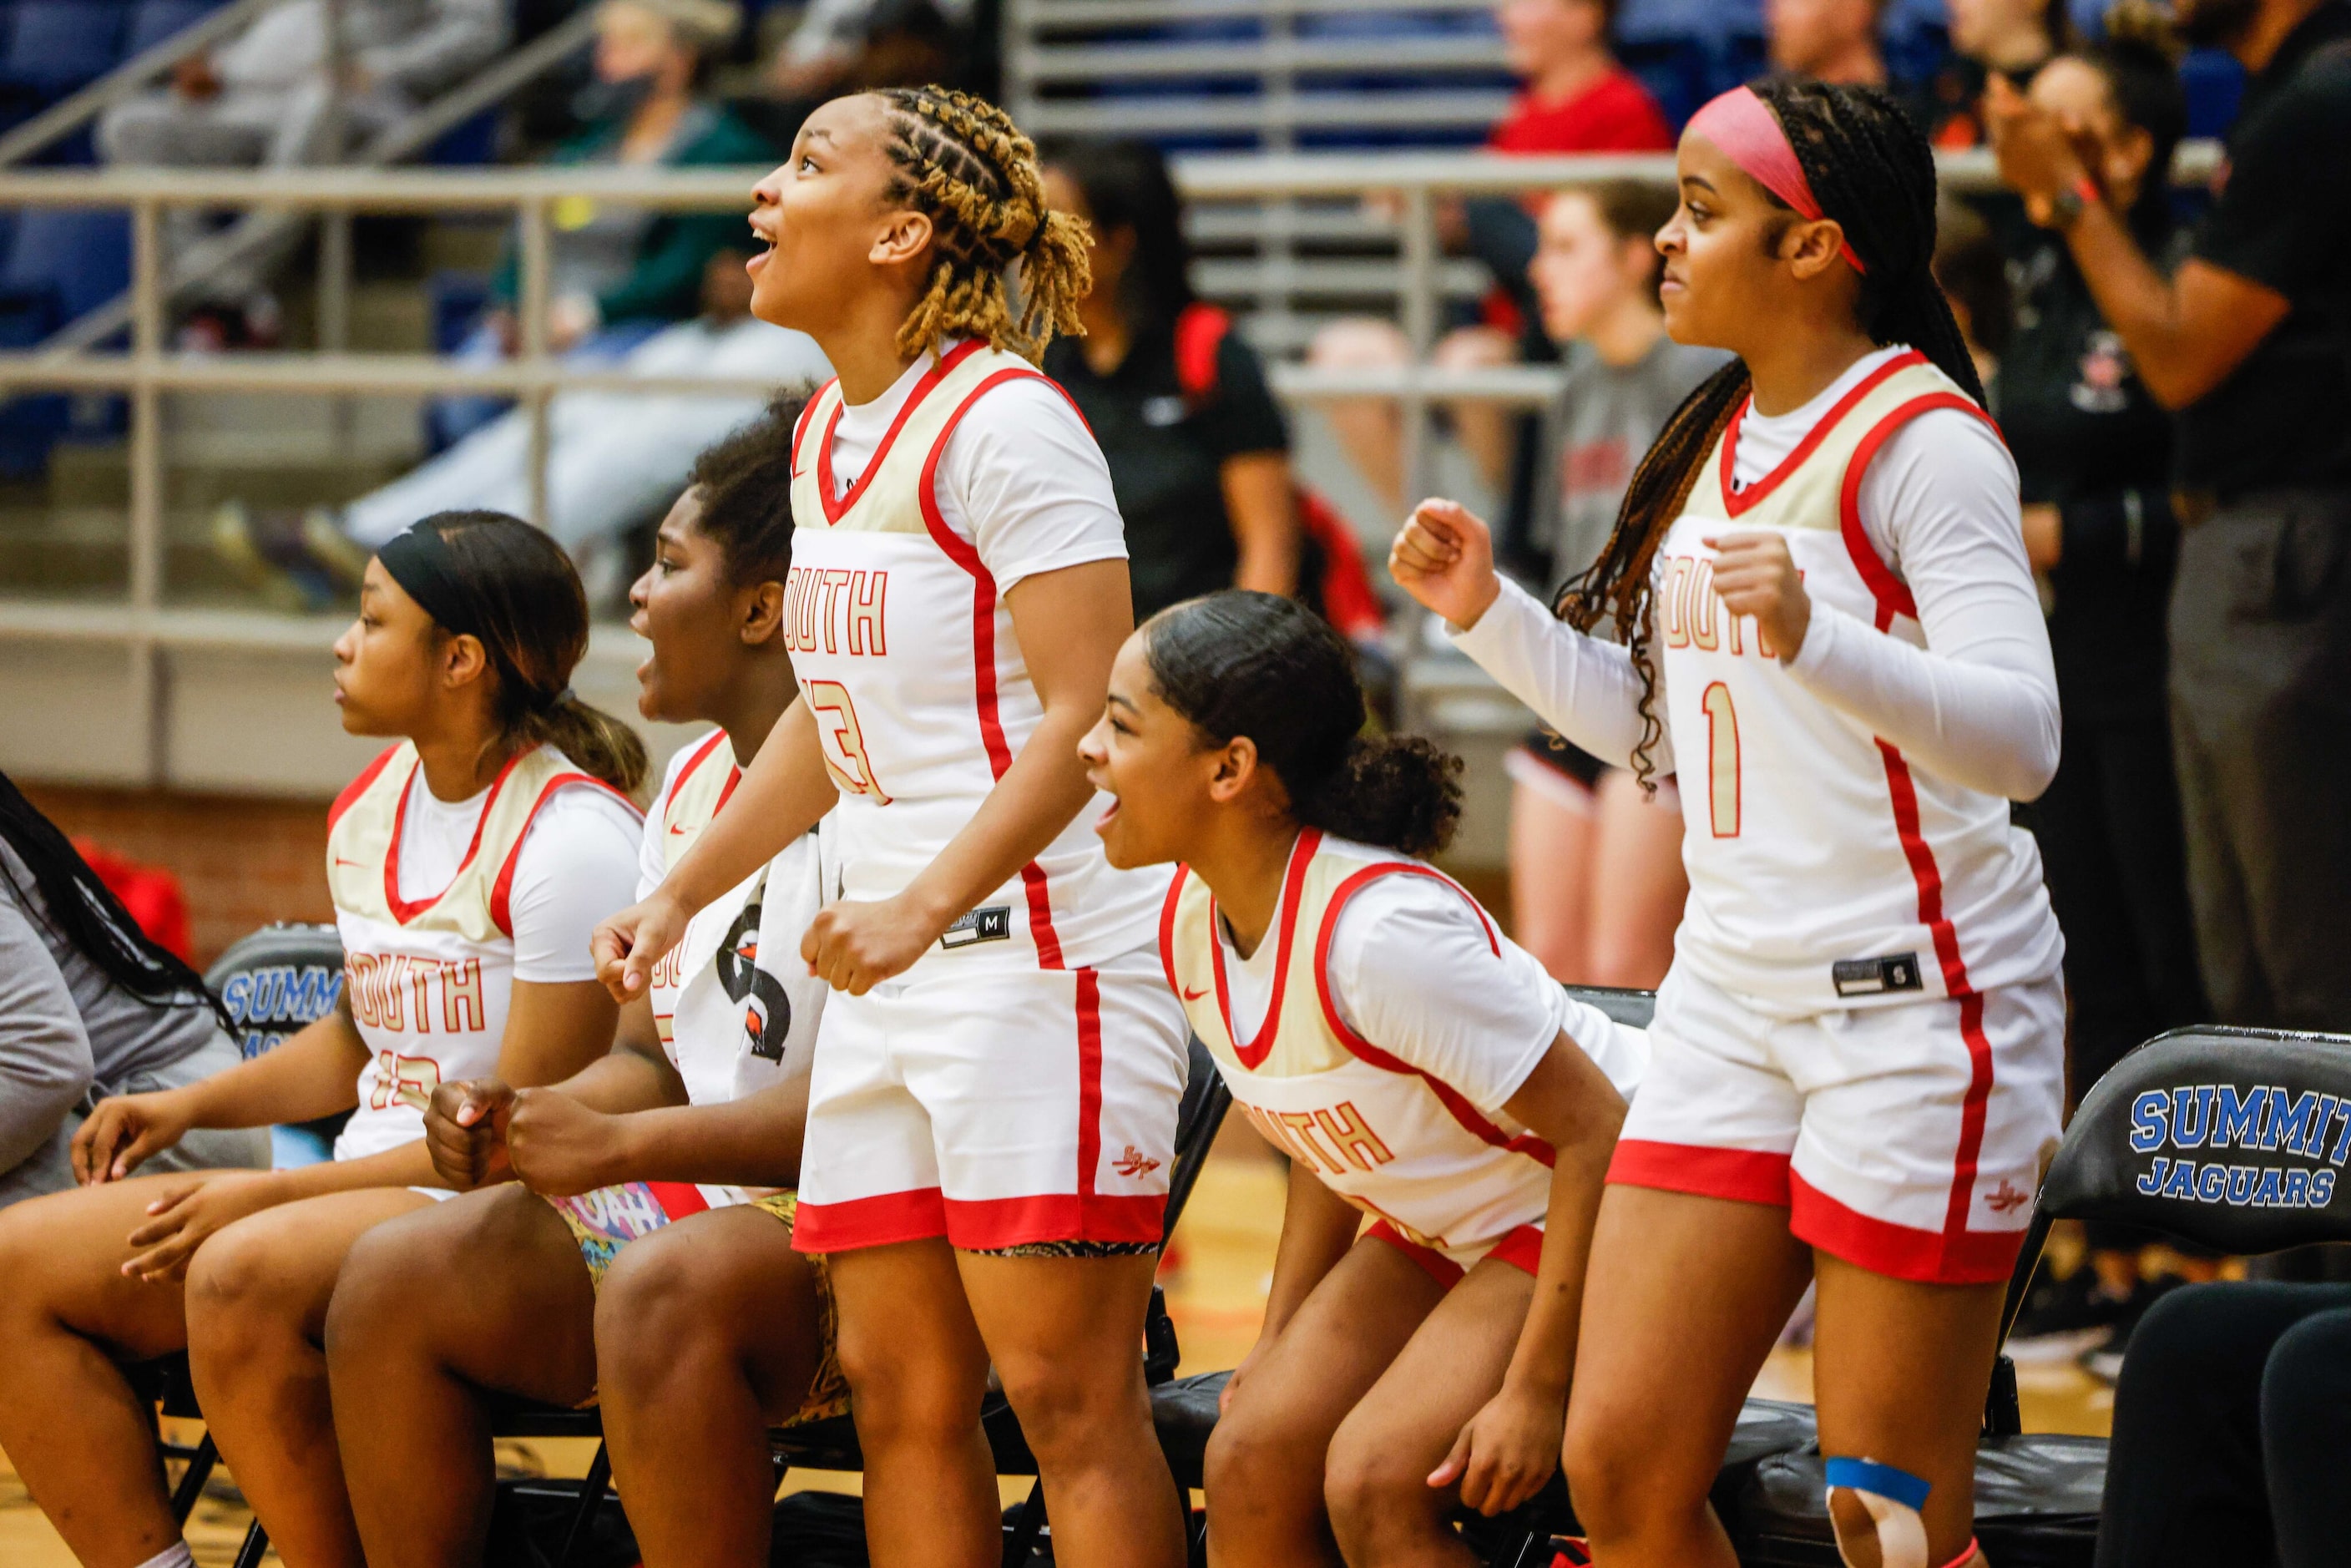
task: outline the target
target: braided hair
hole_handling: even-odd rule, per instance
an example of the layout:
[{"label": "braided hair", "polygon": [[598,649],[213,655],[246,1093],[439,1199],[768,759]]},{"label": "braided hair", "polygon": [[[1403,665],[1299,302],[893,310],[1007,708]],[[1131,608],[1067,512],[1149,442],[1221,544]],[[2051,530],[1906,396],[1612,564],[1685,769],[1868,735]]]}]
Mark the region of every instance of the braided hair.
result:
[{"label": "braided hair", "polygon": [[[1048,207],[1036,148],[1001,109],[975,95],[937,86],[879,89],[892,135],[885,150],[897,169],[884,197],[925,214],[934,225],[934,257],[927,287],[900,329],[896,347],[908,357],[935,351],[949,336],[983,338],[997,349],[1033,359],[1055,333],[1078,333],[1077,306],[1091,287],[1086,225],[1075,215]],[[1021,300],[1016,310],[1008,284],[1008,271],[1019,264]]]},{"label": "braided hair", "polygon": [[[1985,392],[1959,327],[1930,268],[1936,240],[1937,176],[1929,144],[1893,98],[1880,89],[1782,76],[1752,84],[1752,89],[1776,115],[1825,217],[1837,221],[1867,270],[1861,277],[1855,315],[1865,334],[1876,344],[1906,343],[1917,349],[1980,404]],[[1631,758],[1644,787],[1653,787],[1652,753],[1664,730],[1656,710],[1651,606],[1655,554],[1682,508],[1708,455],[1751,391],[1745,362],[1734,360],[1700,384],[1674,413],[1632,476],[1609,539],[1592,567],[1562,588],[1554,610],[1571,627],[1588,633],[1605,620],[1613,638],[1627,646],[1641,681],[1642,737]],[[1766,190],[1766,199],[1785,211],[1788,205]]]}]

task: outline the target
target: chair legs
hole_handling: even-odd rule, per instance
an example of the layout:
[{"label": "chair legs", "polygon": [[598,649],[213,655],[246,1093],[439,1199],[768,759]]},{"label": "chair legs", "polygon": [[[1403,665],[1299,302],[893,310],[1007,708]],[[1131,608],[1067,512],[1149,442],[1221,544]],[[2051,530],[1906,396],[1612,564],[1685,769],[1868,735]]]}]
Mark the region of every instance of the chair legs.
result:
[{"label": "chair legs", "polygon": [[268,1540],[266,1530],[256,1517],[249,1525],[246,1534],[234,1561],[234,1568],[259,1568],[267,1551]]},{"label": "chair legs", "polygon": [[611,1471],[608,1446],[600,1440],[598,1448],[581,1485],[579,1500],[552,1568],[569,1568],[578,1550],[584,1542],[602,1503]]},{"label": "chair legs", "polygon": [[187,1467],[171,1497],[170,1504],[174,1524],[184,1526],[218,1458],[217,1448],[208,1432],[197,1447],[187,1453]]},{"label": "chair legs", "polygon": [[1040,1479],[1021,1504],[1007,1534],[1003,1559],[1004,1568],[1025,1568],[1034,1552],[1046,1520],[1046,1513],[1042,1485]]}]

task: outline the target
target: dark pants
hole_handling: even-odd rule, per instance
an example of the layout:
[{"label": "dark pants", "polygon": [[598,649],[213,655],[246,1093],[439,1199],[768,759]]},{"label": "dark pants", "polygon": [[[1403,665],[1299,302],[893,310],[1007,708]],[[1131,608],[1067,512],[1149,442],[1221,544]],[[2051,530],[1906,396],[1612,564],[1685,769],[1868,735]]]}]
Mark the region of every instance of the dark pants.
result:
[{"label": "dark pants", "polygon": [[2351,491],[2267,493],[2231,503],[2184,535],[2170,619],[2174,731],[2199,950],[2208,993],[2220,1022],[2309,1030],[2351,1030]]},{"label": "dark pants", "polygon": [[2277,1564],[2281,1568],[2336,1568],[2351,1549],[2351,1286],[2227,1283],[2181,1288],[2153,1305],[2131,1338],[2117,1385],[2096,1568],[2177,1568],[2182,1564]]},{"label": "dark pants", "polygon": [[2199,975],[2169,725],[2160,707],[2139,717],[2094,718],[2069,706],[2064,712],[2062,766],[2033,812],[2053,905],[2066,940],[2065,975],[2071,1006],[2068,1047],[2070,1100],[2075,1103],[2124,1053],[2164,1030],[2202,1021],[2209,1016]]}]

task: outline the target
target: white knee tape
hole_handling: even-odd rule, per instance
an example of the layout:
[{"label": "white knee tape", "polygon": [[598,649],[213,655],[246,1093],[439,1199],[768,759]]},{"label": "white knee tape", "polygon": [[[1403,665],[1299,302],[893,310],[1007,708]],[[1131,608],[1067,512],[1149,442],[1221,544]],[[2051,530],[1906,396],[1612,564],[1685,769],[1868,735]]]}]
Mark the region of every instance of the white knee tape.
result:
[{"label": "white knee tape", "polygon": [[[1928,1538],[1919,1511],[1930,1490],[1930,1482],[1898,1469],[1865,1458],[1832,1458],[1825,1462],[1827,1491],[1832,1501],[1840,1490],[1850,1493],[1862,1503],[1874,1523],[1878,1551],[1876,1568],[1929,1568]],[[1849,1568],[1868,1568],[1856,1563],[1841,1531],[1838,1537],[1839,1554]]]}]

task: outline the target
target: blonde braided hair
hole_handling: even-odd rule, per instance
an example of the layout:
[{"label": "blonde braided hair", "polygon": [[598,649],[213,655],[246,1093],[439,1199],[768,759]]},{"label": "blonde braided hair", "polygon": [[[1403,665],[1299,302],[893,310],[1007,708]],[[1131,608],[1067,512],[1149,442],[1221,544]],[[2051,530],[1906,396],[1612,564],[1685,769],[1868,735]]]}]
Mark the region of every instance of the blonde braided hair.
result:
[{"label": "blonde braided hair", "polygon": [[[935,257],[926,289],[900,329],[896,346],[909,357],[935,351],[949,337],[982,338],[999,350],[1034,359],[1055,333],[1079,333],[1077,305],[1091,288],[1087,225],[1080,217],[1048,207],[1036,148],[1001,109],[974,95],[936,86],[879,89],[893,132],[886,150],[897,170],[884,199],[909,204],[933,220]],[[1006,274],[1017,263],[1020,269],[1021,301],[1016,314]]]}]

